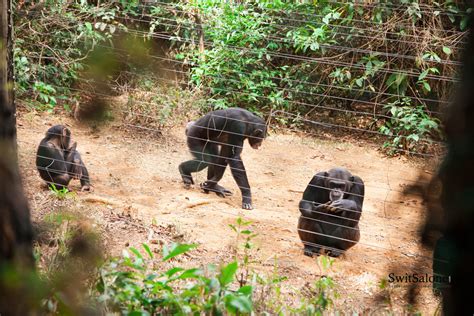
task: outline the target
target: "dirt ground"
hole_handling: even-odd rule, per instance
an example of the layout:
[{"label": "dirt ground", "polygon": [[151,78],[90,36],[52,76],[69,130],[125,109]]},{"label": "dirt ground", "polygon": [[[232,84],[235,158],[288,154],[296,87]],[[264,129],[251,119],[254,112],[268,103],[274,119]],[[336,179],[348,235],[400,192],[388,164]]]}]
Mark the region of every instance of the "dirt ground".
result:
[{"label": "dirt ground", "polygon": [[[39,220],[50,208],[44,207],[48,194],[35,169],[35,149],[46,130],[53,124],[64,123],[69,125],[92,178],[94,193],[78,193],[77,204],[83,212],[94,219],[110,255],[117,255],[129,245],[138,247],[143,242],[155,244],[172,239],[199,243],[199,250],[189,258],[195,265],[232,260],[229,250],[235,239],[235,235],[228,226],[240,216],[252,222],[251,229],[258,234],[255,269],[269,273],[273,271],[276,261],[280,275],[288,276],[287,289],[300,289],[320,275],[320,271],[314,259],[304,256],[296,227],[299,214],[298,203],[307,184],[315,172],[325,170],[335,166],[343,166],[362,178],[366,185],[366,196],[360,224],[361,240],[356,246],[335,261],[331,274],[338,285],[339,298],[336,304],[340,309],[352,311],[373,311],[383,304],[378,283],[391,272],[408,273],[431,273],[430,253],[420,247],[418,232],[423,213],[421,198],[401,196],[401,191],[418,180],[418,175],[431,171],[405,158],[387,158],[369,146],[359,143],[322,141],[305,135],[272,133],[257,152],[245,144],[243,156],[252,189],[255,209],[249,211],[241,210],[241,195],[228,169],[221,184],[234,191],[234,196],[224,199],[212,194],[203,194],[198,187],[187,190],[183,188],[177,168],[179,163],[190,157],[186,147],[183,127],[165,130],[161,136],[142,133],[134,137],[130,131],[110,124],[95,130],[68,119],[29,113],[19,113],[18,137],[21,168],[34,219]],[[415,309],[432,315],[440,302],[432,295],[430,287],[421,288]],[[407,284],[391,288],[392,307],[396,310],[407,306]],[[195,176],[195,183],[205,181],[205,171]],[[71,190],[79,190],[79,181],[72,181]]]}]

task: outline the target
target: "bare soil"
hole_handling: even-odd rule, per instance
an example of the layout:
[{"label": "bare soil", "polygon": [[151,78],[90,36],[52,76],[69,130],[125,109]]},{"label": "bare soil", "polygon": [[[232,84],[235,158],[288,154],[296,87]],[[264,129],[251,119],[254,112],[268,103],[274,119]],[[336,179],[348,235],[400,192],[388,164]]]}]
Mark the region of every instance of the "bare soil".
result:
[{"label": "bare soil", "polygon": [[[240,216],[252,222],[251,229],[257,234],[254,269],[271,274],[277,264],[279,273],[289,278],[285,286],[286,294],[301,289],[322,274],[314,259],[304,256],[297,232],[298,203],[306,186],[314,173],[336,166],[343,166],[362,178],[366,185],[366,198],[360,223],[361,241],[344,255],[336,259],[331,274],[338,285],[339,298],[335,304],[341,309],[351,311],[373,311],[385,304],[383,300],[388,293],[378,287],[380,280],[386,279],[391,271],[400,274],[419,272],[431,274],[430,252],[421,248],[417,231],[424,217],[421,197],[401,195],[404,189],[418,180],[419,175],[430,171],[406,158],[387,158],[371,147],[357,142],[338,143],[318,140],[304,135],[273,133],[258,151],[245,144],[243,158],[252,188],[255,209],[248,211],[242,210],[240,193],[228,170],[221,184],[234,192],[234,196],[224,199],[212,194],[204,194],[197,186],[189,190],[183,188],[177,166],[190,157],[185,142],[184,125],[164,130],[160,136],[120,128],[112,123],[94,130],[68,118],[20,112],[18,135],[21,168],[34,220],[38,221],[53,208],[48,190],[44,186],[35,169],[36,146],[51,125],[60,123],[69,125],[91,175],[94,193],[77,193],[76,209],[93,219],[101,235],[108,254],[117,255],[128,246],[138,247],[143,242],[150,243],[157,252],[163,243],[174,240],[199,243],[199,248],[186,259],[195,265],[232,261],[231,247],[235,242],[235,235],[228,226]],[[439,303],[428,285],[420,289],[415,309],[432,315]],[[408,285],[398,283],[399,287],[389,287],[393,310],[407,308]],[[204,182],[206,174],[205,170],[194,177],[196,183]],[[69,189],[80,191],[78,181],[73,181]]]}]

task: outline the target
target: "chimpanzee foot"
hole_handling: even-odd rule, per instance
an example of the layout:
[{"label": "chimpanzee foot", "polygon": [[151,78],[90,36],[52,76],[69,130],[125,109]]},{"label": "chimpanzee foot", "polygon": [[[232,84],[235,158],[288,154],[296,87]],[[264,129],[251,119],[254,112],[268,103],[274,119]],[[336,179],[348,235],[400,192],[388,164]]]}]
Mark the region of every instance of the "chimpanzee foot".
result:
[{"label": "chimpanzee foot", "polygon": [[215,188],[216,190],[216,194],[219,196],[224,198],[224,197],[233,195],[233,193],[229,190],[217,184],[216,184]]},{"label": "chimpanzee foot", "polygon": [[312,247],[306,246],[304,248],[304,255],[309,257],[313,257],[314,254],[318,255],[318,250]]},{"label": "chimpanzee foot", "polygon": [[206,181],[202,183],[201,182],[200,186],[203,191],[207,194],[210,192],[215,192],[218,196],[223,198],[227,196],[231,196],[232,194],[232,192],[221,186],[216,183],[210,182],[211,181]]},{"label": "chimpanzee foot", "polygon": [[329,251],[329,256],[334,257],[338,257],[345,252],[341,250],[331,249],[330,253]]},{"label": "chimpanzee foot", "polygon": [[194,183],[192,176],[189,174],[187,174],[183,173],[181,166],[181,164],[179,167],[179,171],[181,175],[183,182],[184,186],[186,189],[190,189],[191,185],[195,184]]},{"label": "chimpanzee foot", "polygon": [[249,196],[245,196],[243,192],[242,203],[242,208],[247,210],[251,210],[253,209],[252,202],[251,198]]},{"label": "chimpanzee foot", "polygon": [[190,189],[192,184],[194,184],[194,182],[191,176],[182,175],[182,178],[185,190],[186,189]]},{"label": "chimpanzee foot", "polygon": [[251,203],[242,203],[242,209],[251,210],[253,209],[253,207]]},{"label": "chimpanzee foot", "polygon": [[81,191],[84,192],[84,191],[91,192],[93,191],[93,188],[89,185],[85,185],[81,187]]}]

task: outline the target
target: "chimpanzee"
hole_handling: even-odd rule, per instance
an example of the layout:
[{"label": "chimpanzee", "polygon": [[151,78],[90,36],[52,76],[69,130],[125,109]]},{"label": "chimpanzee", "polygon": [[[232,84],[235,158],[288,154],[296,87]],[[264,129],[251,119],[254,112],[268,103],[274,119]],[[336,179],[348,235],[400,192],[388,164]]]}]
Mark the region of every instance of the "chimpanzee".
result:
[{"label": "chimpanzee", "polygon": [[358,223],[361,215],[365,189],[364,184],[361,178],[353,175],[347,170],[343,168],[333,168],[326,172],[319,172],[311,180],[303,194],[303,197],[299,204],[299,208],[301,213],[298,224],[298,233],[304,245],[304,254],[310,256],[314,253],[319,253],[323,250],[332,256],[337,257],[346,250],[355,245],[360,239],[360,235]]},{"label": "chimpanzee", "polygon": [[259,149],[266,135],[266,126],[264,121],[253,113],[241,108],[230,108],[223,110],[218,110],[210,112],[196,121],[188,123],[186,128],[187,144],[194,159],[181,163],[179,169],[184,183],[187,188],[194,183],[191,173],[200,171],[208,167],[207,181],[200,185],[206,194],[211,190],[221,197],[232,195],[231,191],[217,184],[223,176],[227,165],[229,165],[233,176],[242,193],[242,209],[252,209],[251,191],[244,165],[241,156],[245,139],[247,139],[252,148]]},{"label": "chimpanzee", "polygon": [[88,191],[91,189],[89,175],[87,169],[84,164],[79,153],[76,149],[77,143],[75,142],[71,144],[71,133],[69,129],[63,125],[56,125],[48,129],[45,136],[41,141],[37,150],[36,165],[42,179],[47,182],[49,186],[54,185],[59,190],[67,187],[71,179],[79,179],[81,183],[81,191]]}]

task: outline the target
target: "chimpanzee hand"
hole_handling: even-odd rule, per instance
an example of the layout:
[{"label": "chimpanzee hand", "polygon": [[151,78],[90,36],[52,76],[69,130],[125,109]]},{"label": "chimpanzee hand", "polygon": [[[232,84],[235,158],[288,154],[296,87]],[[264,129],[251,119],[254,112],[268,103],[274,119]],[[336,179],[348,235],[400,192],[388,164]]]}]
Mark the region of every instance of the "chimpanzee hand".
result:
[{"label": "chimpanzee hand", "polygon": [[249,210],[253,209],[252,204],[251,197],[244,197],[246,196],[242,197],[242,208],[248,210]]},{"label": "chimpanzee hand", "polygon": [[323,204],[315,202],[311,202],[313,203],[313,210],[318,212],[327,211],[328,211],[327,207],[330,205],[331,201],[330,201]]},{"label": "chimpanzee hand", "polygon": [[339,200],[334,201],[327,205],[326,204],[326,209],[328,212],[332,212],[335,213],[340,212],[344,210],[344,201],[343,199],[339,199]]}]

